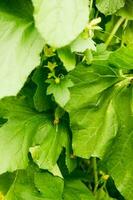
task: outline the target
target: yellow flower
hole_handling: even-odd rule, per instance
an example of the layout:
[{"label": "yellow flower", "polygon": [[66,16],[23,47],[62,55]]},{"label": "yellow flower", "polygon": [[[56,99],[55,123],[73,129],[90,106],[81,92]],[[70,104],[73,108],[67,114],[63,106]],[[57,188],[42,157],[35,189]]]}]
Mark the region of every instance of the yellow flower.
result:
[{"label": "yellow flower", "polygon": [[109,177],[109,176],[110,175],[106,174],[102,176],[103,180],[107,181]]},{"label": "yellow flower", "polygon": [[51,47],[48,47],[47,44],[44,48],[44,52],[46,57],[51,57],[55,55],[55,49]]}]

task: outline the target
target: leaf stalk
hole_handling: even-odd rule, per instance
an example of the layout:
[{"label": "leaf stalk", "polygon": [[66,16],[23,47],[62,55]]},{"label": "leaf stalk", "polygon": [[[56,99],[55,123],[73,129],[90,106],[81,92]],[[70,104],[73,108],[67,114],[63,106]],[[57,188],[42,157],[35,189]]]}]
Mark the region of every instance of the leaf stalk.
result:
[{"label": "leaf stalk", "polygon": [[119,19],[112,30],[112,31],[109,36],[105,43],[106,47],[106,49],[109,45],[111,41],[115,35],[122,23],[124,22],[125,18],[122,17],[120,18]]},{"label": "leaf stalk", "polygon": [[94,157],[92,158],[93,166],[94,180],[95,185],[94,186],[94,191],[93,191],[95,195],[97,190],[98,184],[98,177],[97,166],[97,162],[96,157]]}]

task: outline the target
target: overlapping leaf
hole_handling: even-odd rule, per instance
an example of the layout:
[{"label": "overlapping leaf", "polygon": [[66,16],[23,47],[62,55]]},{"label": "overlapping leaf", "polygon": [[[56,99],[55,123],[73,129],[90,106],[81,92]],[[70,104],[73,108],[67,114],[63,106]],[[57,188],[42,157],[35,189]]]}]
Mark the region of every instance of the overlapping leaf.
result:
[{"label": "overlapping leaf", "polygon": [[63,147],[68,149],[69,152],[69,146],[67,134],[67,128],[66,130],[64,123],[63,125],[59,125],[58,130],[56,130],[56,127],[53,127],[52,123],[48,123],[51,122],[49,120],[51,119],[45,119],[45,120],[44,124],[42,124],[37,133],[34,139],[33,146],[33,148],[31,148],[31,153],[34,160],[38,165],[40,168],[52,170],[56,163],[61,152]]},{"label": "overlapping leaf", "polygon": [[[132,33],[133,5],[133,0],[98,0],[96,1],[80,0],[0,0],[0,98],[3,98],[0,102],[0,199],[11,200],[87,200],[94,199],[105,200],[114,198],[119,199],[133,200],[133,163],[132,159],[133,151],[133,60]],[[88,38],[88,33],[92,32],[94,27],[86,26],[89,20],[95,21],[94,17],[98,15],[103,16],[97,10],[105,15],[102,19],[100,25],[103,29],[103,33],[95,32],[93,39]],[[117,31],[112,40],[109,47],[113,52],[109,51],[104,44],[99,44],[100,41],[105,42],[108,37],[110,38]],[[118,31],[118,22],[115,27],[117,16],[121,16],[124,23]],[[90,157],[97,157],[101,159],[97,169],[96,165]],[[40,63],[40,55],[41,57],[41,66],[36,69],[33,74],[29,75]],[[2,97],[16,95],[19,91],[18,97]],[[94,197],[88,188],[91,188],[95,195]],[[46,44],[43,52],[41,53],[44,43]],[[91,13],[89,16],[89,2],[90,4]],[[48,170],[54,175],[52,175],[44,170]],[[121,41],[121,48],[117,48]],[[99,43],[96,46],[94,41]],[[101,166],[102,171],[98,172]],[[48,64],[48,68],[44,67]],[[24,84],[24,88],[20,91]],[[83,62],[77,65],[81,61]]]},{"label": "overlapping leaf", "polygon": [[70,118],[71,126],[73,133],[73,144],[74,154],[81,157],[88,158],[93,155],[94,156],[101,157],[105,151],[106,148],[111,139],[116,136],[118,126],[116,114],[111,99],[112,94],[114,86],[118,81],[119,79],[117,70],[113,69],[107,65],[104,64],[104,62],[100,62],[95,65],[91,67],[83,65],[78,66],[70,75],[71,78],[74,83],[74,87],[70,90],[71,94],[71,98],[66,107],[67,110],[70,114]]},{"label": "overlapping leaf", "polygon": [[[35,148],[34,151],[31,152],[34,160],[41,168],[50,169],[54,167],[61,152],[63,147],[70,148],[66,145],[70,145],[67,142],[68,137],[67,134],[67,130],[63,124],[57,132],[55,127],[52,122],[54,120],[51,115],[47,114],[40,114],[34,110],[28,107],[27,103],[22,99],[18,100],[17,98],[7,98],[0,101],[0,115],[8,120],[0,129],[0,173],[3,173],[7,171],[13,171],[17,169],[22,169],[28,166],[28,153],[30,147]],[[37,150],[35,147],[37,146]]]},{"label": "overlapping leaf", "polygon": [[[82,65],[78,66],[76,70],[72,72],[70,76],[75,85],[71,90],[71,99],[66,107],[66,108],[70,114],[71,127],[73,131],[73,143],[74,153],[79,156],[86,158],[92,156],[100,157],[104,156],[103,164],[107,167],[109,175],[113,177],[116,185],[118,189],[125,198],[129,200],[133,198],[132,194],[133,194],[132,188],[133,164],[132,158],[133,152],[133,139],[132,141],[133,135],[133,97],[132,99],[133,87],[132,82],[133,78],[132,74],[122,73],[122,68],[119,72],[116,68],[111,68],[108,64],[108,62],[101,62],[102,66],[97,63],[91,67]],[[124,54],[123,53],[121,59],[114,59],[113,65],[118,67],[130,69],[130,58],[123,59]],[[126,65],[122,64],[126,61]],[[116,51],[116,58],[118,54]],[[77,102],[74,102],[76,98]]]},{"label": "overlapping leaf", "polygon": [[133,162],[132,158],[133,152],[133,123],[132,125],[133,119],[133,109],[132,111],[133,105],[133,101],[132,97],[133,93],[133,89],[132,86],[128,86],[123,87],[122,84],[115,96],[114,101],[117,112],[118,119],[119,123],[119,127],[117,136],[113,141],[103,161],[103,164],[107,166],[108,172],[113,178],[118,189],[127,200],[129,200],[133,198],[133,191],[132,187],[133,177]]},{"label": "overlapping leaf", "polygon": [[84,186],[86,185],[82,185],[84,184],[79,180],[77,180],[69,179],[65,181],[64,190],[63,199],[66,200],[83,200],[81,199],[87,200],[91,200],[89,199],[93,200],[95,199],[91,192]]},{"label": "overlapping leaf", "polygon": [[131,0],[126,0],[125,2],[125,6],[118,11],[117,14],[118,15],[123,17],[127,19],[128,20],[133,20],[133,1]]},{"label": "overlapping leaf", "polygon": [[90,191],[87,188],[83,183],[79,180],[68,179],[64,180],[58,177],[55,177],[50,174],[46,172],[41,173],[39,172],[35,172],[21,171],[23,172],[19,172],[7,195],[6,196],[6,200],[21,200],[19,199],[28,200],[64,200],[83,200],[81,199],[88,200],[93,200],[94,198]]},{"label": "overlapping leaf", "polygon": [[111,53],[109,59],[109,63],[121,69],[133,69],[133,46],[131,45],[127,47],[124,47],[124,46],[115,51]]},{"label": "overlapping leaf", "polygon": [[106,15],[110,15],[114,13],[118,10],[125,5],[125,0],[97,0],[97,4],[96,4],[98,9],[100,9],[98,10]]},{"label": "overlapping leaf", "polygon": [[20,0],[19,1],[13,0],[4,0],[6,1],[0,0],[0,71],[1,69],[0,76],[0,98],[5,96],[16,95],[22,87],[28,76],[35,67],[39,64],[40,60],[39,55],[42,49],[44,43],[42,39],[35,28],[32,17],[32,5],[30,1]]},{"label": "overlapping leaf", "polygon": [[83,1],[77,0],[72,0],[74,1],[68,0],[50,0],[52,1],[46,0],[41,1],[35,0],[31,0],[33,1],[34,9],[35,9],[34,14],[36,25],[36,26],[43,37],[48,44],[54,47],[58,48],[64,46],[68,44],[78,36],[83,30],[87,24],[88,20],[89,13],[88,8],[88,0],[81,0]]}]

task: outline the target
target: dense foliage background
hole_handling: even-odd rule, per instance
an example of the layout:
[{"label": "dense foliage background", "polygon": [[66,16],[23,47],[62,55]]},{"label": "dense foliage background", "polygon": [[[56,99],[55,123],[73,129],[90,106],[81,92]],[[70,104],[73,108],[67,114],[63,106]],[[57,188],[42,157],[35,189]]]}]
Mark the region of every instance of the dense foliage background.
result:
[{"label": "dense foliage background", "polygon": [[0,200],[109,200],[113,199],[122,200],[133,200],[133,20],[133,0],[70,0],[0,0]]}]

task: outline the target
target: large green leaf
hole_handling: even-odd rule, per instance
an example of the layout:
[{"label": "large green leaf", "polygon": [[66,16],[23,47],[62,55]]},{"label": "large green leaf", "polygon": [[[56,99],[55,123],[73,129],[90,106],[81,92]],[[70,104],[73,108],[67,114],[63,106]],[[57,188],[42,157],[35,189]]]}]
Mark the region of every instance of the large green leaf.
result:
[{"label": "large green leaf", "polygon": [[95,199],[91,192],[88,189],[80,180],[78,180],[69,179],[65,181],[64,190],[63,199],[66,200],[83,200],[81,199],[86,200],[93,200]]},{"label": "large green leaf", "polygon": [[58,177],[55,177],[50,174],[46,173],[32,172],[29,173],[30,168],[28,171],[25,171],[19,172],[17,176],[16,175],[16,179],[12,185],[5,199],[8,200],[21,200],[19,199],[28,200],[55,200],[53,199],[61,200],[64,184],[62,179]]},{"label": "large green leaf", "polygon": [[59,178],[60,177],[55,177],[50,174],[46,173],[39,173],[37,174],[36,172],[35,177],[35,183],[36,189],[37,187],[42,194],[42,196],[44,200],[46,199],[51,200],[55,199],[60,200],[62,199],[62,195],[64,187],[64,183],[63,179]]},{"label": "large green leaf", "polygon": [[107,167],[109,175],[111,175],[113,178],[115,182],[117,188],[125,198],[126,200],[130,200],[133,199],[133,162],[132,158],[133,152],[133,104],[133,88],[131,85],[127,87],[119,86],[119,88],[117,91],[113,100],[114,102],[115,108],[117,111],[117,115],[119,123],[119,127],[118,131],[117,136],[112,142],[108,151],[105,155],[104,160],[101,162]]},{"label": "large green leaf", "polygon": [[124,46],[115,51],[112,52],[109,57],[109,63],[115,66],[116,66],[121,69],[123,68],[124,69],[133,69],[133,46],[131,45],[127,47],[124,47]]},{"label": "large green leaf", "polygon": [[5,96],[16,95],[22,87],[28,76],[35,67],[39,64],[40,60],[39,55],[42,49],[43,45],[43,41],[34,26],[32,18],[32,9],[30,1],[22,0],[17,1],[15,0],[0,0],[0,72],[0,98]]},{"label": "large green leaf", "polygon": [[64,46],[68,44],[78,36],[83,30],[87,24],[89,14],[88,9],[88,0],[50,0],[52,1],[46,0],[41,1],[35,0],[31,0],[33,1],[34,9],[35,9],[34,14],[36,26],[43,37],[48,44],[54,47],[60,47]]},{"label": "large green leaf", "polygon": [[51,169],[54,167],[63,147],[63,146],[67,147],[67,130],[63,127],[59,125],[58,132],[52,122],[55,119],[52,119],[52,115],[46,114],[40,114],[34,110],[28,107],[27,103],[22,99],[18,100],[17,98],[7,98],[0,101],[0,116],[2,116],[8,120],[0,129],[0,173],[3,173],[7,171],[13,171],[17,169],[21,169],[26,167],[28,163],[28,154],[30,146],[31,147],[36,149],[32,149],[32,154],[33,158],[37,163],[41,167],[48,168],[46,169]]},{"label": "large green leaf", "polygon": [[28,200],[45,200],[41,195],[38,189],[36,188],[35,187],[34,183],[35,171],[31,168],[30,168],[25,171],[18,171],[16,175],[15,179],[8,192],[5,198],[5,200],[21,200],[19,199]]},{"label": "large green leaf", "polygon": [[26,167],[28,162],[28,153],[29,147],[32,143],[32,139],[40,122],[43,122],[43,116],[39,116],[36,112],[27,107],[25,103],[20,101],[20,102],[13,98],[7,98],[0,101],[0,115],[1,115],[8,119],[7,123],[4,124],[0,129],[0,139],[1,137],[0,144],[0,173],[2,173],[8,171],[13,171],[17,169]]},{"label": "large green leaf", "polygon": [[37,163],[40,168],[52,170],[56,163],[61,152],[63,147],[65,148],[69,148],[69,145],[68,140],[66,127],[63,125],[59,125],[57,130],[55,126],[53,126],[51,120],[46,118],[44,123],[39,129],[34,139],[33,146],[30,150],[34,161]]},{"label": "large green leaf", "polygon": [[102,62],[98,61],[100,62],[91,67],[83,65],[78,66],[70,75],[71,80],[74,82],[74,86],[70,90],[71,94],[71,98],[66,106],[66,110],[70,113],[70,121],[73,134],[73,146],[74,154],[85,158],[89,158],[90,156],[94,156],[101,157],[103,154],[111,139],[116,135],[118,126],[115,112],[114,107],[111,100],[112,91],[113,91],[114,84],[118,82],[119,78],[118,77],[117,71],[106,65]]},{"label": "large green leaf", "polygon": [[125,198],[129,200],[133,198],[132,184],[133,180],[133,162],[132,160],[133,150],[133,91],[132,82],[133,78],[132,74],[122,74],[121,77],[118,73],[117,68],[112,68],[105,62],[101,62],[101,66],[99,62],[90,67],[82,65],[78,66],[70,75],[71,79],[75,83],[74,87],[70,89],[71,95],[71,99],[68,103],[66,107],[67,110],[70,114],[70,118],[71,126],[73,134],[73,144],[74,154],[81,157],[85,158],[89,158],[90,156],[103,157],[104,159],[103,164],[107,167],[109,175],[112,176],[118,189]]},{"label": "large green leaf", "polygon": [[117,70],[110,67],[104,62],[94,64],[92,67],[87,67],[83,65],[78,66],[70,75],[71,80],[75,83],[74,87],[70,89],[71,94],[71,98],[66,107],[67,111],[70,113],[70,118],[71,126],[73,133],[73,144],[74,154],[86,158],[93,156],[101,157],[105,153],[106,149],[113,137],[115,137],[117,133],[119,124],[117,118],[117,111],[112,100],[115,92],[117,83],[122,84],[126,84],[126,85],[130,84],[132,77],[124,78],[126,77],[120,77]]},{"label": "large green leaf", "polygon": [[124,6],[125,2],[125,0],[97,0],[97,4],[96,5],[99,11],[105,14],[106,15],[110,15],[114,13],[122,7]]},{"label": "large green leaf", "polygon": [[131,0],[126,0],[125,2],[125,6],[118,11],[117,14],[118,15],[123,17],[127,19],[128,20],[133,20],[133,1]]},{"label": "large green leaf", "polygon": [[30,167],[27,171],[23,171],[19,172],[18,173],[15,180],[6,196],[5,200],[21,200],[19,199],[28,200],[78,200],[94,200],[94,197],[87,187],[80,181],[78,180],[68,179],[64,180],[58,177],[55,177],[50,174],[46,172],[35,172]]}]

